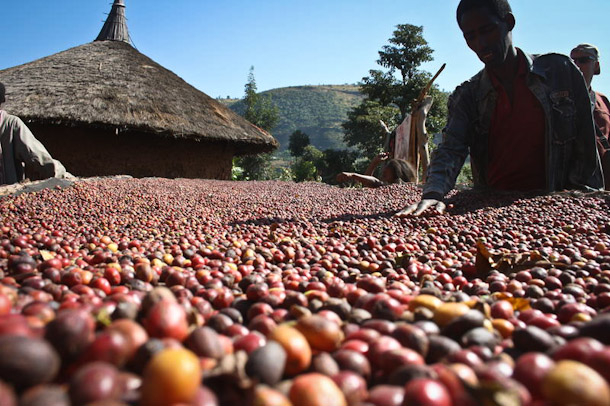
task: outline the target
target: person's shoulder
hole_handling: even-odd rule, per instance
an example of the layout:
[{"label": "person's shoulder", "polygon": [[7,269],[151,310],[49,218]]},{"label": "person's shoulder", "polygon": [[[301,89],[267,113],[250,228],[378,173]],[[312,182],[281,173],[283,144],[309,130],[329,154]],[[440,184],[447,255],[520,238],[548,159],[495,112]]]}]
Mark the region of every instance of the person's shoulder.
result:
[{"label": "person's shoulder", "polygon": [[598,91],[594,91],[595,93],[598,97],[603,99],[607,102],[608,102],[608,98],[605,94]]},{"label": "person's shoulder", "polygon": [[480,82],[484,72],[484,70],[482,70],[470,78],[458,85],[454,91],[454,93],[458,92],[457,93],[466,91],[470,89],[472,89],[478,86]]},{"label": "person's shoulder", "polygon": [[23,125],[23,121],[17,116],[4,111],[3,114],[3,119],[6,123],[10,124]]},{"label": "person's shoulder", "polygon": [[483,74],[484,70],[481,70],[476,74],[456,87],[454,91],[449,95],[449,105],[451,105],[459,99],[464,96],[470,94],[474,94],[479,87]]},{"label": "person's shoulder", "polygon": [[609,110],[610,108],[610,101],[606,95],[600,92],[596,91],[594,91],[595,94],[597,99],[601,100],[607,107]]},{"label": "person's shoulder", "polygon": [[571,62],[571,58],[567,55],[555,52],[548,52],[550,53],[532,54],[531,56],[534,61],[539,61],[566,62]]},{"label": "person's shoulder", "polygon": [[14,137],[21,137],[19,138],[27,137],[31,132],[27,126],[21,118],[15,115],[3,111],[2,118],[0,125],[3,135],[6,135],[7,132],[11,134]]},{"label": "person's shoulder", "polygon": [[583,83],[581,71],[573,62],[569,56],[558,53],[547,53],[533,56],[533,61],[532,72],[546,78],[547,82],[551,87],[556,86],[565,88],[570,86],[575,87],[581,87]]},{"label": "person's shoulder", "polygon": [[571,71],[575,71],[579,69],[575,66],[570,57],[564,54],[551,52],[551,53],[536,54],[530,55],[534,68],[534,70],[539,69],[543,69],[548,71],[548,69],[563,69]]}]

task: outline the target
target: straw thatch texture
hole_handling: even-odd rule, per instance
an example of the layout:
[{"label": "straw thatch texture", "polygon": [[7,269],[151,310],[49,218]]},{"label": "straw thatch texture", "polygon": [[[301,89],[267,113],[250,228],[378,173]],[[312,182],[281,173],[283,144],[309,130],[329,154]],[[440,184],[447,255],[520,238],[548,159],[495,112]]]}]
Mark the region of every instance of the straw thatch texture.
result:
[{"label": "straw thatch texture", "polygon": [[22,65],[0,71],[0,81],[6,85],[7,93],[6,110],[31,123],[102,129],[113,131],[139,132],[200,141],[226,142],[232,144],[237,155],[270,151],[278,147],[278,142],[268,133],[250,123],[220,103],[190,85],[172,72],[164,68],[126,43],[118,41],[95,41]]}]

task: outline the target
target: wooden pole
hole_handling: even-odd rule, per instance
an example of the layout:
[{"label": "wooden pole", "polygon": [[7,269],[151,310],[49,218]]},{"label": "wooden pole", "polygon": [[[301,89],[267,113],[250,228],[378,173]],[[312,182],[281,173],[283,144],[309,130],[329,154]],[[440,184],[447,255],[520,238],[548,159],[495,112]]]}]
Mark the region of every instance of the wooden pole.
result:
[{"label": "wooden pole", "polygon": [[411,118],[409,140],[409,157],[411,161],[414,165],[416,183],[419,183],[419,157],[417,141],[415,132],[415,122],[413,114],[416,109],[426,96],[430,89],[433,83],[440,74],[444,69],[447,65],[444,63],[433,77],[422,90],[418,98],[412,102],[411,107]]}]

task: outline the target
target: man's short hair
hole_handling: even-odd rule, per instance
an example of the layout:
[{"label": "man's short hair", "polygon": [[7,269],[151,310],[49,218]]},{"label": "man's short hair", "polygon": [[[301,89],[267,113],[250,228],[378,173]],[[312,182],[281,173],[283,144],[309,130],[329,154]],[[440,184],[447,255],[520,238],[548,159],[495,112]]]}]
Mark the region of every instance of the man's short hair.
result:
[{"label": "man's short hair", "polygon": [[457,21],[459,26],[461,26],[461,19],[464,13],[474,9],[485,8],[502,20],[505,18],[508,13],[512,13],[512,10],[507,0],[461,0],[457,8],[456,15]]},{"label": "man's short hair", "polygon": [[1,82],[0,84],[0,103],[4,103],[5,101],[5,87]]}]

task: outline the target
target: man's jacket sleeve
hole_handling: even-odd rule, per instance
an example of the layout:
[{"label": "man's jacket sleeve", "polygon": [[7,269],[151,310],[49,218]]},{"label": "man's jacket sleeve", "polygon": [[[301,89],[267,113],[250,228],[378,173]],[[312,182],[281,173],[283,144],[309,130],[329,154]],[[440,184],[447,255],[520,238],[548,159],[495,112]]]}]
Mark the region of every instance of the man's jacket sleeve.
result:
[{"label": "man's jacket sleeve", "polygon": [[53,159],[42,143],[36,139],[30,130],[20,119],[16,117],[16,122],[13,131],[14,152],[17,160],[22,162],[25,166],[26,174],[30,180],[39,180],[54,177],[63,178],[66,174],[66,168],[58,161]]},{"label": "man's jacket sleeve", "polygon": [[568,169],[568,176],[569,188],[582,189],[604,189],[604,182],[600,159],[597,150],[597,145],[595,127],[592,113],[590,97],[582,76],[576,69],[572,69],[572,79],[575,84],[574,89],[574,93],[576,112],[576,139],[574,145],[573,161]]},{"label": "man's jacket sleeve", "polygon": [[471,122],[468,112],[469,107],[465,100],[465,89],[459,86],[450,97],[448,103],[448,119],[447,124],[443,131],[443,137],[442,141],[434,152],[428,171],[427,180],[423,192],[423,196],[430,194],[444,196],[454,188],[456,180],[469,153],[468,139],[471,135]]}]

